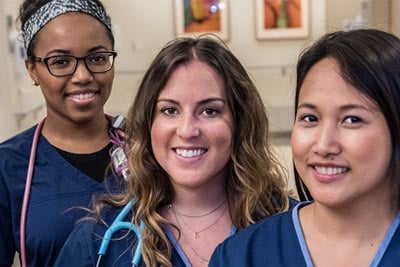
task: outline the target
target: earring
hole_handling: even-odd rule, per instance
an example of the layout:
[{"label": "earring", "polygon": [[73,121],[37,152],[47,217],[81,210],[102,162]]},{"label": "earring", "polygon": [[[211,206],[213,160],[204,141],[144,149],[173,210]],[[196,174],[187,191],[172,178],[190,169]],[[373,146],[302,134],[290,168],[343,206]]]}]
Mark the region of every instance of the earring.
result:
[{"label": "earring", "polygon": [[34,86],[38,86],[39,84],[39,82],[35,80],[32,80],[32,85]]}]

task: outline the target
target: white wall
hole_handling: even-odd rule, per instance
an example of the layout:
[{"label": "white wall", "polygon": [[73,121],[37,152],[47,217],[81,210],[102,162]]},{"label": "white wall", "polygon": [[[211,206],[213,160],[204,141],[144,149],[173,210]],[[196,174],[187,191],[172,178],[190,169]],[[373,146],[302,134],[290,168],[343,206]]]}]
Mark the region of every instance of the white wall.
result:
[{"label": "white wall", "polygon": [[[361,7],[363,3],[379,6],[378,13],[374,12],[372,26],[383,25],[385,16],[381,12],[383,1],[386,7],[391,5],[387,3],[399,0],[310,0],[311,28],[310,36],[306,39],[290,40],[256,41],[254,27],[255,23],[254,0],[229,0],[229,19],[230,37],[227,44],[242,62],[253,77],[267,106],[271,108],[272,129],[277,130],[290,128],[292,121],[292,114],[293,90],[294,86],[293,69],[299,52],[312,40],[318,37],[328,30],[340,29],[347,22],[356,18],[361,14]],[[112,18],[113,23],[116,28],[118,57],[116,63],[116,75],[113,91],[110,99],[106,106],[107,111],[114,113],[125,113],[128,107],[132,102],[141,77],[152,59],[162,46],[174,37],[173,0],[154,0],[150,1],[134,0],[103,0]],[[37,108],[44,104],[39,88],[30,85],[28,74],[18,74],[15,67],[16,62],[10,53],[6,17],[11,16],[14,22],[17,14],[18,7],[22,0],[0,0],[0,119],[2,126],[0,130],[0,142],[19,131],[31,125],[44,116],[44,109]],[[289,136],[287,132],[282,135],[275,135],[273,139],[278,155],[292,176],[292,166]],[[31,109],[35,110],[17,120],[16,112],[20,114]]]},{"label": "white wall", "polygon": [[[10,47],[9,43],[7,39],[3,39],[0,43],[0,57],[2,60],[2,66],[4,66],[0,71],[0,119],[2,127],[0,127],[0,140],[4,139],[12,134],[17,130],[17,126],[16,122],[13,117],[13,98],[11,93],[15,85],[15,78],[9,78],[14,76],[12,70],[13,68],[10,51]],[[5,6],[5,2],[0,1],[0,16],[3,20],[0,24],[0,36],[8,36],[9,27],[6,20]]]},{"label": "white wall", "polygon": [[[391,0],[310,0],[310,33],[308,38],[284,40],[257,40],[255,36],[255,0],[242,1],[238,0],[231,0],[228,7],[229,21],[229,38],[227,44],[245,66],[253,78],[269,110],[272,130],[277,133],[271,141],[276,145],[277,150],[288,170],[292,171],[290,147],[290,131],[293,119],[293,112],[292,108],[294,84],[294,68],[299,52],[305,48],[309,43],[327,31],[339,29],[363,15],[361,7],[366,4],[370,7],[369,11],[378,10],[379,14],[366,14],[374,26],[388,23],[383,20]],[[141,78],[145,70],[153,58],[165,43],[175,37],[174,28],[174,9],[173,0],[154,0],[150,1],[130,0],[102,0],[111,16],[115,29],[117,49],[119,53],[115,64],[116,74],[112,95],[106,106],[107,111],[114,114],[125,113],[132,102]],[[14,22],[17,15],[18,7],[22,0],[0,0],[0,56],[6,60],[0,66],[0,119],[5,127],[0,127],[0,141],[33,124],[46,114],[43,105],[43,98],[38,87],[31,86],[29,78],[25,71],[18,75],[15,69],[15,61],[9,53],[8,37],[9,31],[5,22],[7,16],[11,16]],[[385,2],[384,8],[381,1]],[[16,25],[11,25],[14,30]],[[380,8],[375,7],[380,4]]]},{"label": "white wall", "polygon": [[0,142],[13,135],[17,132],[30,126],[44,115],[44,101],[40,91],[39,87],[33,87],[24,66],[22,45],[15,21],[17,17],[18,7],[21,1],[5,0],[0,0],[0,57],[2,60],[0,66],[0,117],[2,125],[0,128]]},{"label": "white wall", "polygon": [[[312,40],[317,38],[328,30],[341,28],[346,21],[354,19],[360,14],[362,3],[371,0],[310,0],[310,33],[309,38],[284,40],[257,40],[255,36],[255,0],[240,1],[236,0],[231,0],[228,7],[229,21],[229,38],[227,44],[245,66],[253,78],[269,110],[271,123],[271,129],[277,132],[284,130],[284,135],[275,135],[272,140],[288,170],[292,170],[291,161],[289,132],[293,121],[292,111],[294,80],[294,68],[299,52],[307,46]],[[106,106],[107,111],[114,114],[125,113],[132,102],[142,75],[156,54],[166,42],[175,37],[174,28],[174,9],[173,0],[154,0],[150,1],[130,0],[102,0],[110,14],[115,28],[117,49],[119,53],[115,64],[116,74],[112,95]],[[7,122],[8,128],[0,127],[0,141],[20,130],[28,127],[44,116],[45,110],[38,108],[44,103],[39,89],[30,85],[30,81],[27,74],[17,76],[12,66],[13,62],[7,52],[6,40],[1,39],[6,34],[0,34],[1,53],[5,53],[7,68],[0,66],[1,79],[7,81],[0,84],[1,117],[2,121]],[[3,20],[5,15],[11,15],[15,21],[20,0],[0,0]],[[27,111],[36,108],[36,112],[24,116],[20,116],[21,120],[17,123],[14,113]],[[6,31],[4,24],[0,23],[2,33]]]},{"label": "white wall", "polygon": [[[310,0],[311,30],[309,39],[256,41],[254,28],[255,22],[254,1],[243,1],[231,0],[228,7],[230,37],[227,44],[244,64],[254,79],[267,106],[271,109],[273,130],[288,129],[292,121],[290,109],[293,101],[293,67],[299,53],[309,42],[325,32],[327,28],[341,28],[343,20],[356,17],[360,12],[361,3],[367,1],[357,0],[350,1],[344,0]],[[173,0],[156,0],[150,1],[128,0],[104,0],[116,28],[118,57],[116,63],[116,77],[112,94],[105,108],[112,113],[124,113],[131,103],[144,71],[154,56],[165,43],[174,37],[174,23]],[[39,88],[31,86],[27,75],[16,77],[11,70],[12,61],[7,68],[0,66],[1,73],[6,82],[0,84],[1,94],[7,94],[0,101],[6,102],[0,107],[5,110],[7,105],[13,102],[12,112],[25,111],[38,106],[43,103]],[[44,115],[44,109],[37,112],[35,116],[30,115],[21,120],[18,125],[6,130],[0,129],[0,141],[20,129],[28,127]],[[5,20],[4,15],[11,15],[15,21],[20,0],[1,0],[3,15],[1,19]],[[7,34],[0,34],[1,51],[7,55],[6,40],[2,39]],[[15,116],[2,111],[2,116],[7,116],[10,126],[15,125]],[[281,116],[283,110],[289,114]],[[2,23],[2,31],[6,31]]]},{"label": "white wall", "polygon": [[[311,30],[308,38],[287,40],[271,40],[257,41],[255,37],[255,15],[254,1],[235,1],[231,0],[228,8],[229,18],[229,39],[226,43],[242,62],[253,77],[267,106],[290,106],[292,102],[291,85],[294,65],[298,55],[308,42],[324,32],[326,27],[325,9],[325,0],[311,0]],[[173,1],[158,0],[146,1],[103,0],[110,13],[117,30],[117,48],[119,53],[116,63],[116,71],[115,87],[107,107],[112,112],[121,113],[131,103],[142,74],[156,54],[165,43],[175,37],[174,32],[174,18]]]}]

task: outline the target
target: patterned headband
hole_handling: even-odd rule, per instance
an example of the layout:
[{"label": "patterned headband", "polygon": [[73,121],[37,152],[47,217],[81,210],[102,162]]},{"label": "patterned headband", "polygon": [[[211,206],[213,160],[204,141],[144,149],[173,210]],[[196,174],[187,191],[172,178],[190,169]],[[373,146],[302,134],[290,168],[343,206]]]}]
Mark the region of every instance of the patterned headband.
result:
[{"label": "patterned headband", "polygon": [[32,15],[25,23],[22,28],[22,33],[24,44],[25,49],[28,49],[31,41],[35,34],[46,24],[52,19],[58,16],[68,12],[83,12],[88,14],[96,18],[104,24],[108,29],[108,30],[112,31],[110,19],[103,9],[93,1],[89,0],[53,0],[43,6]]}]

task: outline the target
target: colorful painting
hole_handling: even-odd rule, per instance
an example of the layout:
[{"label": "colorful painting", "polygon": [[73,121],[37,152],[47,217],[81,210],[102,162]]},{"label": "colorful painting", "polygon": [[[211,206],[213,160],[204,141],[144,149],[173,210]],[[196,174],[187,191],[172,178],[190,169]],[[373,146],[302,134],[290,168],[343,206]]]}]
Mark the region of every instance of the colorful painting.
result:
[{"label": "colorful painting", "polygon": [[256,16],[256,35],[258,39],[277,39],[300,38],[306,38],[309,34],[309,0],[255,0]]},{"label": "colorful painting", "polygon": [[224,40],[228,39],[227,0],[175,0],[174,10],[175,8],[175,30],[177,36],[199,35],[205,33],[214,33]]}]

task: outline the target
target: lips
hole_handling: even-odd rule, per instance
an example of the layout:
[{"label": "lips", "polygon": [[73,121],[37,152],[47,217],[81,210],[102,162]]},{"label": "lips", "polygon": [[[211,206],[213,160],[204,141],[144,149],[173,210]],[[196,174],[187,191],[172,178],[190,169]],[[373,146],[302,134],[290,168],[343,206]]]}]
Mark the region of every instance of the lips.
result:
[{"label": "lips", "polygon": [[317,173],[324,175],[335,175],[344,173],[348,171],[349,169],[350,168],[342,167],[324,166],[314,166],[314,170],[315,169]]},{"label": "lips", "polygon": [[97,99],[97,94],[98,96],[100,91],[98,90],[88,89],[90,90],[81,90],[68,93],[65,94],[66,98],[72,101],[77,105],[82,106],[86,106],[92,103]]},{"label": "lips", "polygon": [[182,157],[187,158],[199,157],[205,153],[206,153],[207,149],[202,148],[196,149],[188,149],[177,148],[173,150],[176,152],[175,153]]},{"label": "lips", "polygon": [[74,99],[83,100],[89,99],[93,97],[94,97],[95,93],[93,92],[89,92],[91,93],[83,93],[73,94],[69,94],[69,98],[70,97]]}]

